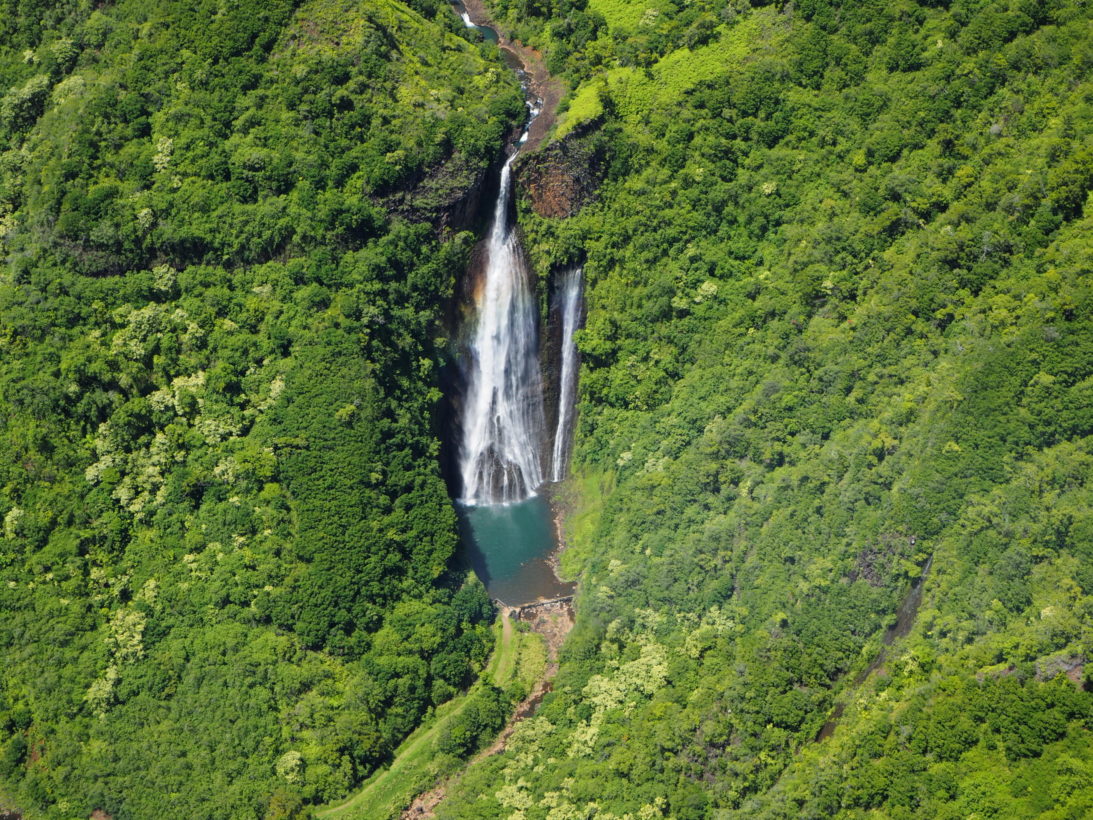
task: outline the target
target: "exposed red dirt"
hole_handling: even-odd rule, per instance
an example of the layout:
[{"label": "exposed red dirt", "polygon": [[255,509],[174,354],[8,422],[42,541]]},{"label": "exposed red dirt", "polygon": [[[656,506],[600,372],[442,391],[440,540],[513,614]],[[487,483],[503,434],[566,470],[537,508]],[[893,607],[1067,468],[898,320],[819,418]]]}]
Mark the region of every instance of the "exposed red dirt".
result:
[{"label": "exposed red dirt", "polygon": [[[573,614],[571,597],[510,608],[507,613],[510,618],[528,623],[532,630],[544,636],[547,648],[547,666],[542,677],[529,694],[518,706],[507,724],[492,744],[470,760],[464,770],[477,763],[504,750],[508,740],[519,723],[535,713],[543,698],[552,690],[554,677],[558,670],[558,650],[573,625]],[[411,805],[401,816],[401,820],[424,820],[435,817],[435,809],[445,797],[449,789],[462,776],[462,770],[430,790],[417,796]]]},{"label": "exposed red dirt", "polygon": [[541,111],[532,124],[526,141],[521,150],[525,152],[533,151],[540,145],[556,119],[557,109],[565,89],[563,83],[548,72],[541,52],[514,39],[492,19],[483,0],[464,0],[464,5],[471,20],[476,25],[488,26],[497,32],[499,46],[515,56],[520,62],[527,76],[530,92],[541,100]]}]

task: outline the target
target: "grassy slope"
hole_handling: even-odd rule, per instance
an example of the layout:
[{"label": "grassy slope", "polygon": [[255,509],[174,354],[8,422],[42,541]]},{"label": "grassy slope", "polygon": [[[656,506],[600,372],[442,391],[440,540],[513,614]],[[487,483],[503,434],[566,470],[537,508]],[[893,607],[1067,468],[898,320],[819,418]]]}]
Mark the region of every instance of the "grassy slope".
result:
[{"label": "grassy slope", "polygon": [[[459,760],[441,754],[437,748],[438,741],[446,726],[458,717],[475,693],[473,689],[444,704],[398,747],[390,765],[377,772],[363,786],[360,792],[345,801],[317,811],[315,816],[353,820],[380,820],[398,816],[416,796],[457,770],[462,765]],[[515,685],[526,691],[542,673],[545,664],[541,636],[517,630],[505,611],[495,632],[495,648],[482,678],[503,689],[512,689]]]},{"label": "grassy slope", "polygon": [[756,13],[733,27],[720,27],[714,42],[694,49],[684,48],[672,52],[652,66],[648,74],[634,67],[616,67],[577,88],[568,102],[566,112],[559,120],[554,131],[554,137],[560,139],[582,124],[593,121],[604,113],[600,98],[606,93],[615,100],[621,114],[634,119],[679,99],[698,84],[723,74],[726,63],[739,62],[753,54],[775,52],[784,36],[784,26],[777,25],[778,18],[772,11],[764,10]]}]

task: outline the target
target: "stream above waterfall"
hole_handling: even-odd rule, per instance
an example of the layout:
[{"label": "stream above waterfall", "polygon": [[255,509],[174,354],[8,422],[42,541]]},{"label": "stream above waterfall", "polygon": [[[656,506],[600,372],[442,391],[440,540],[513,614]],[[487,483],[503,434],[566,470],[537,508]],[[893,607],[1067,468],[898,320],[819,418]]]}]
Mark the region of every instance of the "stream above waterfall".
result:
[{"label": "stream above waterfall", "polygon": [[481,34],[486,41],[496,44],[500,41],[496,30],[486,25],[479,25],[473,22],[465,5],[460,0],[456,0],[452,4],[466,27],[474,30]]}]

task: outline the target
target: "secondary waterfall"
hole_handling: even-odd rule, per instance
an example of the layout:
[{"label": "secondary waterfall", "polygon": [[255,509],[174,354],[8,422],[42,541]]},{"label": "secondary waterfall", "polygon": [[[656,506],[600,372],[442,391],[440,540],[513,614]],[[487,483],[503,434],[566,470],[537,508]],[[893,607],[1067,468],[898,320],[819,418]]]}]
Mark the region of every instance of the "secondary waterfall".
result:
[{"label": "secondary waterfall", "polygon": [[577,352],[573,336],[580,320],[582,269],[578,267],[566,272],[563,276],[559,287],[562,328],[561,350],[562,362],[558,394],[558,413],[552,453],[551,481],[558,482],[564,479],[570,439],[569,433],[575,405],[576,387]]},{"label": "secondary waterfall", "polygon": [[512,167],[515,154],[504,164],[486,248],[487,258],[484,277],[475,290],[476,325],[463,368],[467,388],[463,407],[459,461],[463,503],[470,506],[517,502],[532,496],[543,480],[540,452],[544,438],[543,396],[538,359],[537,330],[537,309],[522,251],[513,228],[509,205],[513,188]]}]

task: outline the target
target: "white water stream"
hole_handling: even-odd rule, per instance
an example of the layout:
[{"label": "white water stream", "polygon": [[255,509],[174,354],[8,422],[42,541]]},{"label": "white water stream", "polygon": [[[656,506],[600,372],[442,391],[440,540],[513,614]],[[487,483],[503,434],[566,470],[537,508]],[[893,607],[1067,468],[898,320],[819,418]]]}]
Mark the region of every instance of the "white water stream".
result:
[{"label": "white water stream", "polygon": [[[471,507],[518,503],[532,497],[545,479],[542,455],[546,439],[542,383],[538,357],[538,303],[510,213],[513,190],[512,166],[519,150],[504,163],[486,246],[486,264],[481,280],[476,283],[473,331],[461,364],[465,387],[462,405],[458,461],[461,483],[461,504]],[[580,269],[567,272],[560,289],[563,326],[562,373],[559,391],[559,416],[553,444],[551,480],[557,481],[564,477],[568,436],[576,387],[576,354],[572,336],[580,317]],[[516,146],[523,146],[542,103],[529,94],[529,121]],[[461,5],[458,10],[465,24],[496,36],[490,29],[475,25]]]},{"label": "white water stream", "polygon": [[559,289],[561,304],[562,334],[561,349],[562,363],[558,394],[558,413],[552,453],[551,480],[555,482],[562,481],[565,477],[568,454],[569,430],[571,424],[576,395],[577,350],[574,340],[574,334],[580,320],[581,302],[582,270],[578,267],[563,274]]}]

